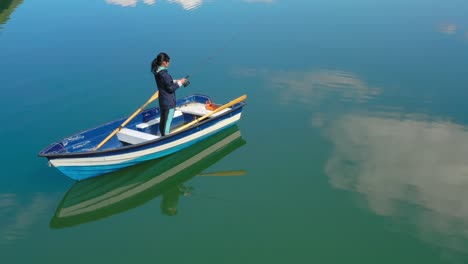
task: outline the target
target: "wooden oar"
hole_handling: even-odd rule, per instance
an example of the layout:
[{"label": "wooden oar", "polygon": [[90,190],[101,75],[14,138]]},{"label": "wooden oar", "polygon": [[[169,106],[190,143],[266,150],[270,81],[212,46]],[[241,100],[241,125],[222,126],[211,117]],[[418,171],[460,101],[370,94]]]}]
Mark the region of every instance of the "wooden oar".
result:
[{"label": "wooden oar", "polygon": [[242,95],[242,96],[218,108],[212,112],[199,118],[180,127],[171,132],[172,133],[174,133],[185,129],[205,119],[206,119],[212,115],[221,111],[229,107],[245,100],[246,100],[247,96],[248,95]]},{"label": "wooden oar", "polygon": [[146,108],[148,104],[149,104],[158,98],[159,94],[159,91],[157,91],[150,99],[135,112],[117,128],[99,144],[96,146],[94,150],[98,150],[101,147],[117,133],[124,127],[138,114]]},{"label": "wooden oar", "polygon": [[218,172],[202,173],[196,174],[199,176],[243,176],[247,173],[246,172],[245,170],[237,170],[233,171],[222,171]]}]

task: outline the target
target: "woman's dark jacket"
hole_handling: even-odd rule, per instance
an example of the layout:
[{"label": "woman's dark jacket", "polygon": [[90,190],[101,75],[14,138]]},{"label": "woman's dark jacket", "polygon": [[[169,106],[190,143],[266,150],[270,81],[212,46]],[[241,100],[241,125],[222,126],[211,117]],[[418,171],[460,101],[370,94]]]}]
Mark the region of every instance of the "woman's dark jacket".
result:
[{"label": "woman's dark jacket", "polygon": [[176,106],[176,100],[175,91],[180,87],[178,83],[173,81],[173,79],[166,69],[161,70],[156,72],[153,72],[154,74],[157,85],[159,92],[159,103],[160,109],[165,109],[165,110],[173,108]]}]

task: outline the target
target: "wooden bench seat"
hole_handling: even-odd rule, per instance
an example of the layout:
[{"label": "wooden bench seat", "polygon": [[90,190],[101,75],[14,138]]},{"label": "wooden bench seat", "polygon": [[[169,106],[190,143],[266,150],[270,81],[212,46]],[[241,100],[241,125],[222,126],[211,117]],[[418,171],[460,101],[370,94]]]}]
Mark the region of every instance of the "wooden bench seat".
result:
[{"label": "wooden bench seat", "polygon": [[159,138],[159,136],[154,135],[147,133],[142,132],[135,130],[126,128],[122,128],[117,134],[118,139],[122,142],[124,142],[130,144],[137,144],[152,140]]},{"label": "wooden bench seat", "polygon": [[[177,109],[183,113],[192,114],[198,116],[204,116],[214,111],[208,110],[206,109],[204,104],[196,103],[192,103],[190,104],[184,105],[178,108]],[[231,108],[226,108],[210,116],[210,118],[218,116],[227,111],[231,110]]]},{"label": "wooden bench seat", "polygon": [[[154,119],[147,121],[149,122],[141,123],[137,125],[136,126],[137,129],[142,131],[151,126],[160,122],[160,118],[156,118]],[[181,111],[177,110],[174,113],[173,119],[174,118],[184,115],[183,114]]]}]

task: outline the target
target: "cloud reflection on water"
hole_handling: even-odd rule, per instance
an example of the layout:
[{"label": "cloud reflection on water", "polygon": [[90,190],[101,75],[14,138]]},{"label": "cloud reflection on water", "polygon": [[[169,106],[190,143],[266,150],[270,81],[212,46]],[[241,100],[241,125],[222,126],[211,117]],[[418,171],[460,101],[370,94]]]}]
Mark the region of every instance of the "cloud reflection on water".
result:
[{"label": "cloud reflection on water", "polygon": [[277,0],[243,0],[244,2],[251,3],[265,3],[270,4],[275,2]]},{"label": "cloud reflection on water", "polygon": [[119,5],[124,7],[135,6],[136,6],[137,2],[137,0],[107,0],[105,1],[109,4]]},{"label": "cloud reflection on water", "polygon": [[[203,4],[203,0],[166,0],[170,3],[175,3],[181,5],[183,9],[187,10],[191,10],[195,9],[199,7]],[[137,4],[138,0],[106,0],[106,2],[110,4],[119,5],[125,7],[135,7]],[[148,5],[152,5],[156,3],[156,0],[143,0],[144,3]]]},{"label": "cloud reflection on water", "polygon": [[452,23],[443,23],[445,24],[440,24],[438,27],[438,32],[443,33],[448,35],[452,35],[457,33],[458,26],[456,24]]},{"label": "cloud reflection on water", "polygon": [[23,205],[18,199],[17,195],[13,194],[0,194],[0,244],[7,244],[12,243],[15,241],[26,237],[29,229],[38,221],[41,216],[46,216],[46,211],[53,207],[53,200],[42,194],[37,194],[33,195],[32,200],[29,204]]},{"label": "cloud reflection on water", "polygon": [[350,72],[333,70],[288,71],[259,70],[253,69],[235,69],[234,74],[245,77],[259,77],[271,83],[267,86],[276,90],[280,95],[281,104],[286,104],[298,101],[307,104],[319,103],[326,98],[335,97],[342,101],[365,102],[380,94],[382,89],[378,87],[370,86],[363,81],[355,74]]},{"label": "cloud reflection on water", "polygon": [[203,1],[201,0],[168,0],[168,2],[173,3],[179,4],[180,5],[186,10],[193,10],[199,7],[203,4]]},{"label": "cloud reflection on water", "polygon": [[388,114],[382,116],[374,114],[370,115],[346,115],[332,122],[327,133],[334,145],[334,151],[326,166],[325,170],[333,186],[362,194],[365,198],[371,211],[379,215],[393,218],[402,222],[408,222],[418,230],[418,236],[423,240],[453,249],[466,252],[468,248],[468,131],[466,127],[447,121],[432,121],[420,117],[396,116],[392,117]]},{"label": "cloud reflection on water", "polygon": [[[166,0],[167,2],[172,3],[179,4],[185,10],[190,11],[199,8],[203,3],[204,5],[204,0]],[[105,0],[109,4],[118,5],[124,7],[134,7],[138,4],[136,3],[140,0]],[[243,2],[250,3],[258,3],[271,4],[276,2],[276,0],[243,0]],[[141,0],[142,1],[146,4],[148,5],[152,5],[156,3],[156,0]]]},{"label": "cloud reflection on water", "polygon": [[[370,210],[377,215],[388,217],[398,223],[397,228],[410,228],[409,234],[414,234],[422,240],[446,248],[467,252],[468,246],[468,128],[450,121],[435,120],[423,114],[408,114],[396,108],[386,112],[367,112],[354,114],[314,111],[309,120],[311,126],[322,129],[335,147],[324,168],[332,186],[361,194],[365,199]],[[317,70],[302,72],[292,72],[246,69],[234,71],[239,75],[248,78],[260,78],[266,80],[269,91],[277,91],[283,104],[295,103],[299,100],[305,104],[323,102],[327,99],[334,100],[347,100],[360,103],[368,101],[381,95],[383,89],[366,83],[354,73],[342,71]]]},{"label": "cloud reflection on water", "polygon": [[467,42],[468,38],[468,30],[465,29],[467,28],[455,23],[442,23],[437,26],[437,32],[447,35],[451,36],[455,36]]}]

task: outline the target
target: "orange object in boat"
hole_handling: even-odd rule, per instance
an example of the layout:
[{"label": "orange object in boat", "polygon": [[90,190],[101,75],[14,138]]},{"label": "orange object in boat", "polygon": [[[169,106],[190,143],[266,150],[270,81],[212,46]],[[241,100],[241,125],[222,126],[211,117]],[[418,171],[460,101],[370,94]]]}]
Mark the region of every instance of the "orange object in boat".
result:
[{"label": "orange object in boat", "polygon": [[218,106],[214,104],[210,101],[207,101],[205,104],[205,108],[208,110],[212,111],[218,108]]}]

